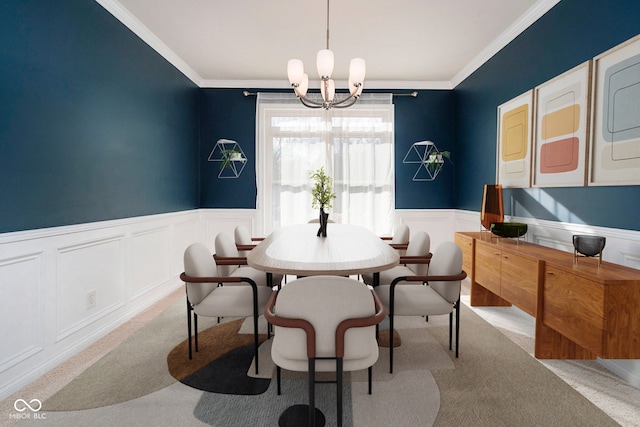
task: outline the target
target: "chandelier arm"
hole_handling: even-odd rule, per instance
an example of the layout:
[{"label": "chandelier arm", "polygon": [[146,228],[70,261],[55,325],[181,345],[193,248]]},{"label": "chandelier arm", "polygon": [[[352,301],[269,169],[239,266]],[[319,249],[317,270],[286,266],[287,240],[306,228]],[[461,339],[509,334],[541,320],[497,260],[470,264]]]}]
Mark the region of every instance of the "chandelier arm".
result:
[{"label": "chandelier arm", "polygon": [[359,97],[354,95],[350,95],[345,98],[339,101],[338,101],[331,103],[331,107],[338,108],[345,108],[355,104]]},{"label": "chandelier arm", "polygon": [[305,96],[298,96],[298,98],[301,102],[304,105],[309,108],[323,108],[324,104],[316,102],[310,99]]}]

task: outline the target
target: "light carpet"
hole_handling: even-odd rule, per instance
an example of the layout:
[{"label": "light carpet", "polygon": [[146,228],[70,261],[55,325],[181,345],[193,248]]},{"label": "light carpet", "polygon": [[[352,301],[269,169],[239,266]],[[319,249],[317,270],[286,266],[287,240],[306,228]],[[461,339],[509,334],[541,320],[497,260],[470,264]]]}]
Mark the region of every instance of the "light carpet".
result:
[{"label": "light carpet", "polygon": [[[448,316],[432,317],[427,324],[422,318],[398,318],[397,327],[403,344],[395,350],[394,375],[388,374],[388,349],[380,348],[380,359],[374,367],[373,396],[366,393],[366,371],[353,373],[345,385],[345,426],[434,426],[457,425],[494,426],[499,425],[544,426],[561,425],[602,426],[618,424],[499,332],[463,305],[462,312],[460,358],[456,359],[448,349]],[[283,376],[283,396],[276,396],[274,380],[265,393],[257,396],[239,396],[202,392],[178,383],[168,374],[166,357],[186,336],[185,302],[181,300],[162,313],[44,403],[42,413],[46,415],[46,425],[123,426],[133,425],[176,426],[204,425],[223,426],[276,425],[279,414],[292,404],[306,403],[306,380],[293,374]],[[328,425],[335,425],[335,385],[323,384],[317,386],[318,406],[326,416]],[[261,372],[273,375],[273,367],[260,360]],[[260,358],[269,360],[268,342],[261,346]],[[42,425],[42,420],[23,420],[17,425]],[[201,323],[201,330],[216,325]]]}]

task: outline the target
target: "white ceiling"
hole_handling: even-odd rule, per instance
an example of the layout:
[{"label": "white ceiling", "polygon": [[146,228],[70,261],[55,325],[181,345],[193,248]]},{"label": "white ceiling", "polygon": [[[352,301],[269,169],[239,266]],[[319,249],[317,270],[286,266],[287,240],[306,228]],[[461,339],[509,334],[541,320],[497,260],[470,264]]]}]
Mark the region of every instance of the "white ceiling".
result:
[{"label": "white ceiling", "polygon": [[[333,0],[330,5],[330,47],[335,53],[334,78],[339,88],[346,83],[350,58],[361,57],[367,61],[365,88],[396,89],[448,89],[454,87],[552,7],[561,0]],[[96,0],[200,87],[287,88],[286,63],[291,58],[301,58],[311,80],[316,79],[315,54],[326,45],[326,0]]]}]

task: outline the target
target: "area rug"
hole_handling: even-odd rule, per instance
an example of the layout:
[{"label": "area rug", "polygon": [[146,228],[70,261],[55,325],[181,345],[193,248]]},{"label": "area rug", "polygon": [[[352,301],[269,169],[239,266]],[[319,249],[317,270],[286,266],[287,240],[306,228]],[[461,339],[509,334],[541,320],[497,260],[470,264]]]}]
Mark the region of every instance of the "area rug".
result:
[{"label": "area rug", "polygon": [[[169,372],[175,379],[188,386],[204,391],[223,394],[252,395],[264,393],[269,386],[270,379],[253,378],[246,373],[252,365],[254,352],[253,334],[238,334],[245,319],[240,319],[216,326],[200,332],[198,336],[199,349],[196,353],[194,344],[192,359],[188,358],[188,341],[186,340],[174,348],[167,357],[167,364]],[[266,335],[259,334],[259,342],[266,341]],[[263,367],[271,372],[272,365]]]},{"label": "area rug", "polygon": [[[461,425],[486,426],[560,426],[569,425],[592,426],[614,426],[618,424],[463,304],[461,312],[460,358],[456,358],[448,349],[448,316],[430,317],[428,324],[423,318],[397,318],[396,327],[403,344],[394,350],[394,374],[388,374],[388,348],[380,347],[380,357],[374,368],[373,395],[367,395],[366,371],[352,373],[345,378],[344,426],[438,426]],[[205,392],[183,384],[169,374],[167,355],[185,339],[186,323],[184,301],[178,301],[179,308],[171,307],[119,346],[66,387],[45,402],[43,408],[48,426],[82,425],[86,426],[141,425],[166,426],[277,426],[279,415],[291,405],[307,403],[306,376],[289,373],[283,376],[283,394],[276,395],[273,367],[262,363],[262,358],[269,358],[268,340],[260,348],[260,377],[265,376],[269,384],[263,394],[243,395]],[[335,425],[335,384],[319,384],[316,391],[317,403],[329,425]],[[244,359],[241,363],[248,377],[252,369]],[[38,420],[25,420],[17,425],[37,425]],[[202,325],[202,331],[226,325]],[[77,409],[90,403],[88,408]]]}]

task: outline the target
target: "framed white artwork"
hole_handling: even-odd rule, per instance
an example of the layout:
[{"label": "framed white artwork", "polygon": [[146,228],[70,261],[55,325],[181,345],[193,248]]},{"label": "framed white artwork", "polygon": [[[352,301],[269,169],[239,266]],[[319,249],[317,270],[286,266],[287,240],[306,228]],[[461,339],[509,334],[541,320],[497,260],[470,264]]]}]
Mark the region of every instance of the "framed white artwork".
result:
[{"label": "framed white artwork", "polygon": [[497,178],[497,183],[505,187],[531,187],[532,134],[533,102],[533,89],[525,93],[503,104],[498,107]]},{"label": "framed white artwork", "polygon": [[591,60],[576,67],[535,88],[534,97],[536,101],[533,185],[537,187],[582,186],[586,185],[587,170],[586,166],[588,146],[590,110],[591,72]]},{"label": "framed white artwork", "polygon": [[592,134],[590,148],[590,161],[588,179],[588,185],[640,185],[640,36],[636,36],[594,58]]}]

